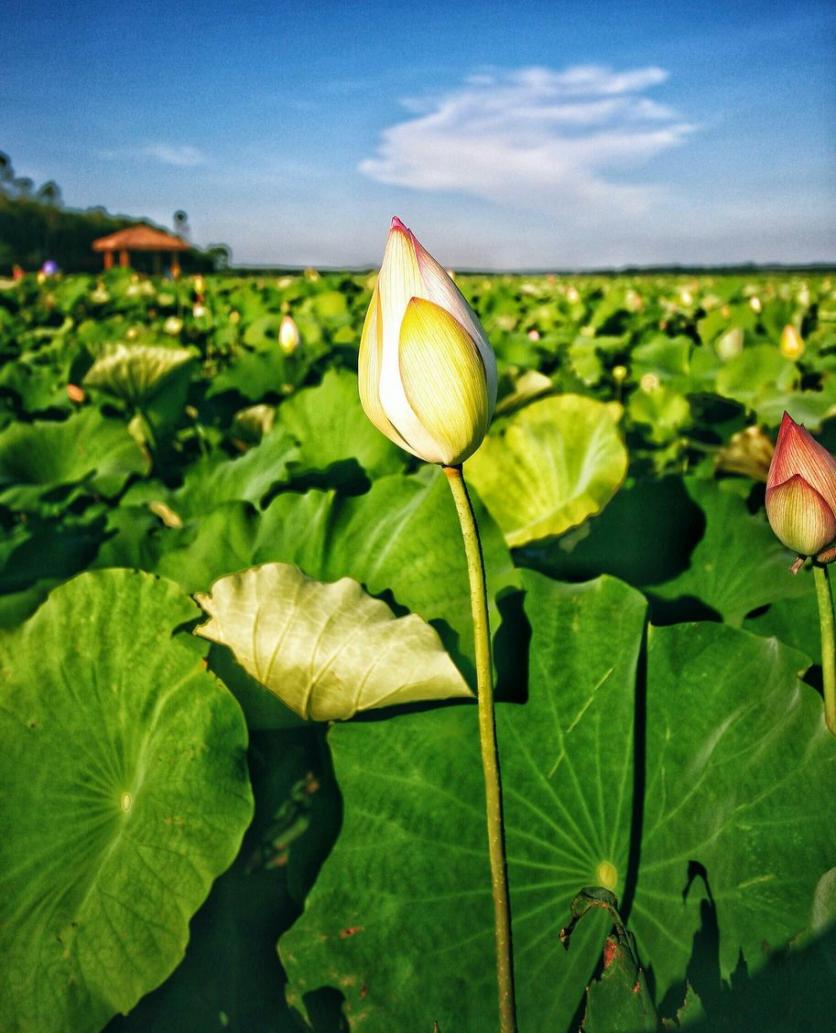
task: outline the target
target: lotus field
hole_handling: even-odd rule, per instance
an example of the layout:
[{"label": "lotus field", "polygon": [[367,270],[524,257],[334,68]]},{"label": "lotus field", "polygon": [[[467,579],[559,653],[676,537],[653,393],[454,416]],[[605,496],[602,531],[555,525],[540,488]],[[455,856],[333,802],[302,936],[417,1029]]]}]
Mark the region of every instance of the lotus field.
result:
[{"label": "lotus field", "polygon": [[391,232],[417,264],[380,273],[147,278],[123,269],[96,276],[32,276],[0,284],[0,959],[0,1028],[6,1033],[296,1033],[511,1033],[819,1030],[827,1027],[836,970],[836,833],[833,608],[827,571],[836,525],[836,284],[826,275],[455,276],[455,286],[399,223]]}]

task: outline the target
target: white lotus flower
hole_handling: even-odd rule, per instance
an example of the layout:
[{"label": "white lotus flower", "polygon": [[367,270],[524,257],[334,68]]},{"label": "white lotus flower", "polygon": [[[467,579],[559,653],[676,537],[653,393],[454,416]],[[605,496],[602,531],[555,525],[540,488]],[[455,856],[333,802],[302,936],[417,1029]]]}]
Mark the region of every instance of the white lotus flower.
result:
[{"label": "white lotus flower", "polygon": [[450,466],[459,465],[480,447],[495,407],[497,378],[494,353],[475,315],[442,266],[421,245],[397,217],[392,220],[383,261],[365,321],[359,353],[359,382],[361,402],[370,421],[393,442],[425,461]]}]

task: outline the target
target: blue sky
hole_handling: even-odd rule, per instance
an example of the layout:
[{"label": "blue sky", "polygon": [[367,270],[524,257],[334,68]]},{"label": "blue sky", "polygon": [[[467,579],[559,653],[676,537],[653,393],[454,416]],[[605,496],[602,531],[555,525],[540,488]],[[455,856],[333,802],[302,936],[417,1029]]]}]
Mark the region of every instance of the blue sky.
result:
[{"label": "blue sky", "polygon": [[0,49],[0,149],[11,155],[17,174],[58,181],[68,205],[102,205],[170,225],[174,209],[187,210],[196,243],[228,242],[238,263],[377,264],[391,214],[400,214],[442,263],[461,267],[596,267],[636,263],[836,260],[836,7],[820,2],[623,2],[365,3],[171,3],[100,4],[7,0]]}]

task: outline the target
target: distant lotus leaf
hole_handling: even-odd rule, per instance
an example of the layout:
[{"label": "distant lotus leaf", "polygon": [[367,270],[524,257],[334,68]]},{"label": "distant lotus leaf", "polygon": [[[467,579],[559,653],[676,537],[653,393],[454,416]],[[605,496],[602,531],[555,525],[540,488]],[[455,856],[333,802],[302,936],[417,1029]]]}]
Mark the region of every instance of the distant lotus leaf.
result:
[{"label": "distant lotus leaf", "polygon": [[796,365],[783,357],[777,347],[764,344],[744,349],[737,357],[730,360],[717,372],[716,389],[718,394],[731,398],[753,409],[758,409],[761,402],[766,402],[778,395],[785,396],[797,386],[799,375]]},{"label": "distant lotus leaf", "polygon": [[209,893],[212,881],[232,863],[253,811],[245,757],[247,733],[240,709],[226,689],[208,673],[193,640],[173,637],[176,627],[196,616],[196,607],[175,584],[132,571],[112,570],[85,574],[58,588],[24,626],[0,635],[0,780],[4,786],[0,831],[0,1028],[18,1033],[95,1033],[116,1013],[130,1010],[141,997],[168,977],[184,955],[191,917]]},{"label": "distant lotus leaf", "polygon": [[630,420],[647,428],[647,435],[651,441],[657,444],[665,444],[678,436],[680,430],[691,423],[691,411],[688,399],[676,390],[659,383],[647,388],[641,387],[631,395],[628,404],[628,413]]},{"label": "distant lotus leaf", "polygon": [[811,592],[807,578],[791,576],[789,569],[793,556],[774,536],[763,513],[750,514],[743,499],[712,481],[690,478],[685,481],[687,492],[706,515],[705,533],[691,555],[689,568],[672,579],[649,590],[662,599],[695,598],[716,611],[728,623],[739,627],[747,615],[763,606],[788,598],[797,598]]},{"label": "distant lotus leaf", "polygon": [[236,500],[250,501],[257,505],[275,485],[287,479],[289,463],[299,454],[293,441],[283,428],[277,428],[263,436],[261,441],[236,458],[229,459],[218,453],[199,459],[188,469],[182,486],[172,492],[159,482],[143,482],[130,487],[123,500],[128,505],[162,502],[182,520],[198,518],[225,502]]},{"label": "distant lotus leaf", "polygon": [[397,472],[405,466],[405,453],[380,433],[364,414],[360,402],[356,374],[343,370],[329,370],[319,385],[303,389],[282,403],[278,410],[277,422],[296,438],[299,448],[298,470],[324,471],[334,463],[354,459],[373,477]]},{"label": "distant lotus leaf", "polygon": [[27,509],[37,504],[39,497],[48,490],[85,481],[99,493],[107,495],[119,491],[131,473],[147,473],[147,461],[121,421],[105,419],[96,409],[85,409],[62,422],[49,421],[13,424],[0,435],[0,501],[12,508]]},{"label": "distant lotus leaf", "polygon": [[84,377],[85,386],[99,389],[135,405],[140,404],[157,392],[174,372],[192,361],[195,356],[187,349],[142,344],[130,345],[119,343],[107,346]]},{"label": "distant lotus leaf", "polygon": [[210,594],[196,597],[211,619],[197,630],[201,636],[229,647],[242,667],[301,717],[324,721],[347,719],[362,710],[415,701],[471,697],[471,693],[431,626],[414,614],[396,619],[386,604],[367,595],[357,581],[345,577],[333,583],[316,582],[291,565],[275,562],[225,577],[213,584]]},{"label": "distant lotus leaf", "polygon": [[510,392],[500,399],[495,410],[499,414],[506,414],[520,408],[552,390],[554,386],[551,378],[536,370],[527,370],[516,379]]},{"label": "distant lotus leaf", "polygon": [[510,546],[520,546],[534,540],[562,533],[603,509],[627,474],[627,452],[616,428],[623,409],[616,403],[606,403],[576,395],[569,394],[536,401],[508,418],[497,422],[477,453],[466,463],[466,473],[495,520],[501,527]]}]

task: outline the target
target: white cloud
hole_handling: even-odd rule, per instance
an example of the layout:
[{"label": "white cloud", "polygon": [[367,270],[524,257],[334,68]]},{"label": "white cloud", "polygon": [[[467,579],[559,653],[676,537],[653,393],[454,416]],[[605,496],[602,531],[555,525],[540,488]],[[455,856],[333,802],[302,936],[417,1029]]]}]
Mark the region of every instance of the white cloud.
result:
[{"label": "white cloud", "polygon": [[617,72],[602,66],[578,65],[560,71],[539,67],[471,75],[459,89],[404,102],[414,116],[383,131],[376,155],[361,162],[360,171],[377,182],[428,191],[460,192],[503,204],[536,209],[577,221],[579,205],[586,216],[632,217],[646,213],[657,195],[657,188],[647,183],[624,182],[622,173],[642,166],[661,153],[683,143],[696,128],[670,108],[641,94],[669,77],[665,69],[653,66]]},{"label": "white cloud", "polygon": [[173,145],[162,142],[147,144],[140,149],[140,154],[145,157],[153,159],[163,164],[179,167],[192,167],[204,164],[206,160],[205,154],[197,148],[190,145],[177,144]]},{"label": "white cloud", "polygon": [[163,142],[152,142],[139,147],[128,147],[103,150],[99,152],[101,157],[111,160],[132,160],[141,159],[152,160],[165,165],[181,168],[193,167],[205,164],[207,160],[206,154],[196,147],[184,144],[171,144]]}]

